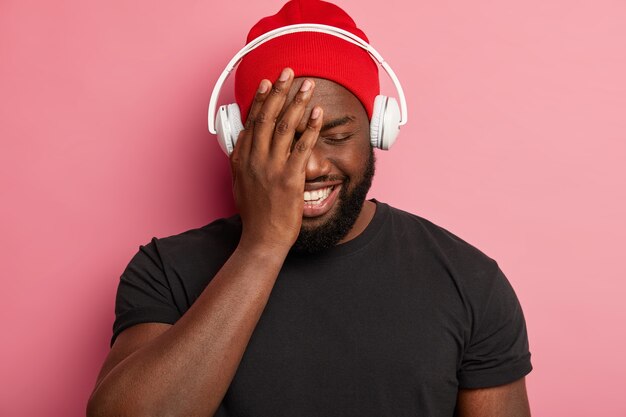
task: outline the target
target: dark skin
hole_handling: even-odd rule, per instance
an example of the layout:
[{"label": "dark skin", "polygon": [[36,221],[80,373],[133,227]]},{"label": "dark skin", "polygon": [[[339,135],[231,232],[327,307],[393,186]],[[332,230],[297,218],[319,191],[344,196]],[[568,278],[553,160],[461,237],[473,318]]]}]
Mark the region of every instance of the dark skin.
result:
[{"label": "dark skin", "polygon": [[[87,416],[209,416],[215,413],[230,384],[289,250],[295,241],[301,227],[312,228],[328,219],[336,209],[336,204],[320,215],[306,216],[303,199],[304,190],[318,187],[330,177],[337,187],[346,186],[342,179],[349,178],[352,185],[361,178],[369,146],[369,120],[361,103],[346,89],[330,81],[318,79],[294,79],[293,71],[286,69],[286,80],[262,81],[250,111],[245,129],[239,137],[231,158],[234,196],[244,225],[238,247],[191,307],[175,324],[147,323],[132,326],[119,335],[105,361],[87,407]],[[524,383],[522,379],[511,384],[491,388],[459,391],[458,409],[460,417],[530,417]],[[359,235],[369,223],[375,211],[375,204],[366,201],[356,223],[341,242],[348,241]]]}]

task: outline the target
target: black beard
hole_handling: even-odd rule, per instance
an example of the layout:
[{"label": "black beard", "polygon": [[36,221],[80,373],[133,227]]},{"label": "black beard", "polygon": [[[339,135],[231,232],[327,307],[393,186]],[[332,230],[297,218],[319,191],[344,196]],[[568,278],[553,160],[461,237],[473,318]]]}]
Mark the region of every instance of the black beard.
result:
[{"label": "black beard", "polygon": [[364,171],[362,180],[350,191],[350,180],[348,179],[343,185],[338,198],[339,209],[328,221],[320,226],[310,229],[301,228],[299,235],[292,248],[295,252],[316,253],[325,250],[334,246],[342,239],[346,236],[353,226],[359,215],[368,192],[371,186],[375,168],[375,160],[373,148],[370,148],[370,154]]}]

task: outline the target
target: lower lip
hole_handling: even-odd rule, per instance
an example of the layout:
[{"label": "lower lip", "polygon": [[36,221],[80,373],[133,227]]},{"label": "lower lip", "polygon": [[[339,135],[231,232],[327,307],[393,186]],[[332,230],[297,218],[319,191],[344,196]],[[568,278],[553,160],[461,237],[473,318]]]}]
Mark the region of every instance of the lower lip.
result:
[{"label": "lower lip", "polygon": [[314,206],[308,205],[305,203],[303,211],[303,217],[317,217],[322,215],[326,213],[331,209],[335,202],[341,188],[341,185],[335,185],[332,191],[329,195],[323,202],[319,204]]}]

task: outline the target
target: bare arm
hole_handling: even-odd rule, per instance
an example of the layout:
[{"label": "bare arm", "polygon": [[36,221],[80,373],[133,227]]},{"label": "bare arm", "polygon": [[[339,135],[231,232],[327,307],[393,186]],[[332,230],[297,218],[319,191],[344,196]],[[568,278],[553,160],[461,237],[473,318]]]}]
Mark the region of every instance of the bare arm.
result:
[{"label": "bare arm", "polygon": [[457,407],[458,417],[531,417],[524,377],[512,383],[495,387],[476,389],[459,390]]},{"label": "bare arm", "polygon": [[[212,416],[226,393],[268,299],[283,262],[299,231],[302,218],[304,182],[304,167],[317,138],[322,121],[321,112],[309,119],[307,131],[299,138],[299,146],[290,151],[295,127],[302,117],[313,90],[299,92],[281,118],[289,128],[274,133],[276,119],[284,104],[293,79],[293,71],[287,80],[278,80],[272,89],[270,81],[264,80],[253,105],[248,118],[251,122],[240,136],[230,161],[233,169],[235,198],[242,218],[243,232],[238,247],[187,312],[172,326],[154,324],[133,326],[121,334],[106,361],[87,408],[87,416]],[[122,337],[120,348],[115,348]]]},{"label": "bare arm", "polygon": [[232,256],[188,311],[177,323],[132,353],[120,362],[102,378],[91,398],[88,410],[90,415],[140,416],[145,415],[169,415],[208,416],[217,408],[229,385],[267,300],[282,261],[280,254],[266,255],[237,249]]}]

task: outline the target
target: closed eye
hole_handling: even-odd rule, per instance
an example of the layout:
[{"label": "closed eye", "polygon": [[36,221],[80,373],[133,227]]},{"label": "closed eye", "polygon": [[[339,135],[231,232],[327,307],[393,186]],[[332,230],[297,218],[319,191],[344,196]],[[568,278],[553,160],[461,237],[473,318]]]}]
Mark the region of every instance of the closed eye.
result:
[{"label": "closed eye", "polygon": [[339,135],[323,136],[322,138],[325,142],[330,143],[335,143],[335,144],[347,141],[348,140],[352,137],[353,137],[353,134],[345,134],[343,135]]}]

